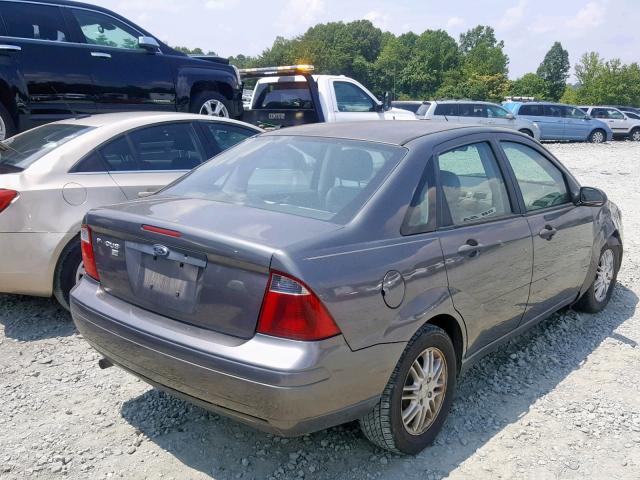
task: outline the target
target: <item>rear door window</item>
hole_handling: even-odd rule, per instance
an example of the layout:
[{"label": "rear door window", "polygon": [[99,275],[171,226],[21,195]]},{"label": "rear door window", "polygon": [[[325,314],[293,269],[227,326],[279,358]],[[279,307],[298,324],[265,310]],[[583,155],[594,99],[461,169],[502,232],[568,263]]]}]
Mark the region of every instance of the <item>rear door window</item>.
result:
[{"label": "rear door window", "polygon": [[601,108],[593,108],[591,114],[592,118],[604,119],[608,119],[609,117],[607,109]]},{"label": "rear door window", "polygon": [[437,104],[435,108],[434,115],[453,116],[459,116],[459,105],[452,103],[445,103],[441,104]]},{"label": "rear door window", "polygon": [[461,103],[459,106],[459,116],[466,117],[487,117],[487,112],[485,106],[481,104]]},{"label": "rear door window", "polygon": [[463,225],[474,222],[500,218],[513,213],[504,180],[500,171],[496,157],[488,143],[478,143],[453,149],[438,155],[439,181],[453,225]]},{"label": "rear door window", "polygon": [[551,117],[560,118],[564,116],[563,108],[562,106],[554,105],[545,105],[544,108],[544,116]]},{"label": "rear door window", "polygon": [[526,104],[521,106],[518,112],[519,115],[538,116],[544,116],[544,110],[542,105],[534,104]]},{"label": "rear door window", "polygon": [[64,42],[70,41],[70,36],[61,11],[58,6],[42,5],[31,3],[0,2],[0,12],[4,20],[8,36],[19,38]]},{"label": "rear door window", "polygon": [[191,123],[183,122],[157,125],[136,130],[128,134],[131,145],[135,151],[138,162],[138,169],[144,171],[190,170],[203,162],[204,158],[196,133]]}]

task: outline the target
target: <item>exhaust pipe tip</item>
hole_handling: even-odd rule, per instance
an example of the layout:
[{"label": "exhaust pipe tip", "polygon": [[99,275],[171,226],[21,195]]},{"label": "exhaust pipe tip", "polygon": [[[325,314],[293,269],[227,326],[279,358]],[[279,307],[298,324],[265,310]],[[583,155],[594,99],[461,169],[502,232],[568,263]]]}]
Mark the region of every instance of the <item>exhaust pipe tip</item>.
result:
[{"label": "exhaust pipe tip", "polygon": [[109,360],[106,358],[102,358],[98,361],[98,365],[100,369],[105,369],[109,368],[113,366],[113,363]]}]

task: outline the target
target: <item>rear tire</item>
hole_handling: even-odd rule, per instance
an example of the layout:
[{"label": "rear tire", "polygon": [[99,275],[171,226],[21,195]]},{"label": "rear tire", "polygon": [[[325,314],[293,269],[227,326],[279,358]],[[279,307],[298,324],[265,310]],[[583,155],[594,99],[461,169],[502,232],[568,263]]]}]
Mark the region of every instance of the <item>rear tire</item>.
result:
[{"label": "rear tire", "polygon": [[533,138],[534,137],[533,132],[527,129],[521,129],[520,132]]},{"label": "rear tire", "polygon": [[606,142],[606,133],[604,130],[600,129],[594,129],[596,130],[592,131],[587,140],[591,143],[602,143]]},{"label": "rear tire", "polygon": [[[432,443],[439,432],[447,416],[455,392],[457,369],[455,351],[451,340],[445,331],[433,325],[426,324],[414,336],[405,349],[385,388],[377,405],[366,415],[360,419],[360,425],[363,432],[370,441],[381,448],[400,454],[416,454]],[[417,378],[423,379],[420,383]]]},{"label": "rear tire", "polygon": [[195,96],[191,103],[190,109],[192,113],[196,113],[209,116],[229,118],[232,110],[231,105],[228,99],[219,93],[214,91],[203,91]]},{"label": "rear tire", "polygon": [[[597,313],[603,310],[609,302],[611,297],[617,280],[617,276],[620,266],[620,256],[621,248],[615,238],[610,238],[606,245],[601,250],[598,266],[595,278],[589,288],[578,301],[575,305],[575,309],[589,313]],[[607,269],[610,261],[611,270]]]},{"label": "rear tire", "polygon": [[75,286],[83,274],[81,246],[79,238],[74,238],[65,248],[59,258],[54,277],[54,287],[53,292],[55,297],[62,307],[69,311],[70,308],[69,297],[71,289]]},{"label": "rear tire", "polygon": [[640,142],[640,128],[637,128],[637,127],[633,129],[632,130],[629,137],[632,141],[635,141]]},{"label": "rear tire", "polygon": [[16,129],[15,124],[11,115],[4,105],[0,103],[0,141],[8,138],[12,136],[16,133]]}]

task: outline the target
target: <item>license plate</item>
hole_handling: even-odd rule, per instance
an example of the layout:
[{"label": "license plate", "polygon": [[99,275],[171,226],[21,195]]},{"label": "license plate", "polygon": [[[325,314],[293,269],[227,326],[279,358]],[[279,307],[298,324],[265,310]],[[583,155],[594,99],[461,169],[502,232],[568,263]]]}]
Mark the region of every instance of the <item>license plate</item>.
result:
[{"label": "license plate", "polygon": [[153,246],[126,242],[127,268],[132,289],[135,295],[144,302],[153,303],[155,307],[164,307],[190,314],[194,309],[197,302],[198,285],[201,272],[206,265],[206,260],[179,252],[173,251],[166,256],[159,256],[154,253]]}]

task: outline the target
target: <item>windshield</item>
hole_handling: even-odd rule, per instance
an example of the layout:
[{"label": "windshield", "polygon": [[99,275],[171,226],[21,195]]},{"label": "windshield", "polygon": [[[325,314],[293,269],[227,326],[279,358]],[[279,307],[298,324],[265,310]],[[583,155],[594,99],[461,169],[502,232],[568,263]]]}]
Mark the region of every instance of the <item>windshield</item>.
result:
[{"label": "windshield", "polygon": [[84,133],[95,128],[89,126],[65,124],[49,124],[25,132],[21,134],[0,142],[0,169],[9,171],[22,171],[49,152]]},{"label": "windshield", "polygon": [[200,198],[286,213],[339,223],[346,223],[359,211],[370,196],[382,183],[406,152],[405,148],[368,142],[295,136],[267,136],[250,139],[222,153],[162,191],[166,195]]}]

